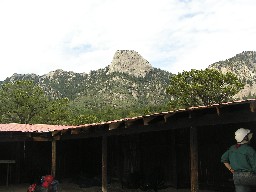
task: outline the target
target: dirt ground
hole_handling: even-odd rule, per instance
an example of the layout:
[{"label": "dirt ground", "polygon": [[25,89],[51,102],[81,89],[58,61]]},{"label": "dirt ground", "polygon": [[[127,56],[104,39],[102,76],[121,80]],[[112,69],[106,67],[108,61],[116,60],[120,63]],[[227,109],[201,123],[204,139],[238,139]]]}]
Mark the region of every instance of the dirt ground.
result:
[{"label": "dirt ground", "polygon": [[[78,185],[71,183],[61,183],[61,188],[62,188],[61,192],[101,192],[101,187],[100,187],[80,188]],[[7,187],[8,186],[0,186],[0,192],[26,192],[29,185],[30,184],[21,184],[19,185],[11,185]],[[138,189],[123,189],[119,186],[117,185],[113,185],[108,187],[108,192],[143,192],[142,190]],[[157,191],[160,192],[190,192],[190,190],[188,189],[180,189],[166,188],[168,189],[164,189]],[[200,192],[214,192],[212,191],[200,190]],[[150,190],[146,192],[155,192],[152,190]]]}]

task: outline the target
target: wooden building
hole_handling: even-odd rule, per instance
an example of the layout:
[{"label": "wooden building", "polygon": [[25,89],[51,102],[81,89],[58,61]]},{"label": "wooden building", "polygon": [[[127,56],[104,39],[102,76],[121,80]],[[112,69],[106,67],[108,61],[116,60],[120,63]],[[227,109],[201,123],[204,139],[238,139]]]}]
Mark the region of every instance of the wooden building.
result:
[{"label": "wooden building", "polygon": [[[0,124],[0,151],[1,155],[0,166],[0,184],[31,182],[36,178],[42,175],[51,173],[59,179],[66,178],[98,178],[102,186],[102,191],[107,191],[107,182],[118,182],[128,188],[158,188],[170,186],[178,188],[189,188],[194,192],[204,189],[212,189],[226,191],[233,190],[232,176],[220,162],[220,158],[226,149],[235,143],[234,132],[241,127],[250,129],[254,132],[256,125],[256,99],[237,101],[207,106],[202,106],[130,118],[100,123],[72,126],[38,125],[6,124]],[[256,146],[253,138],[252,145]]]}]

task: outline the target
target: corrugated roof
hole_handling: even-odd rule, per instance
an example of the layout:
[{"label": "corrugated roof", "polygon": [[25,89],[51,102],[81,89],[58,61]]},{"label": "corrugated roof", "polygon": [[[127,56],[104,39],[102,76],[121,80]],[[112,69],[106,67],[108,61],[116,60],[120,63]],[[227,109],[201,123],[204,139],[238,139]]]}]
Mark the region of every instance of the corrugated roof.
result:
[{"label": "corrugated roof", "polygon": [[88,124],[73,126],[57,125],[37,124],[20,124],[14,123],[4,124],[0,124],[0,132],[38,132],[40,133],[45,132],[49,132],[65,130],[70,129],[83,128],[96,126],[103,125],[115,124],[115,123],[131,121],[131,122],[135,120],[151,117],[162,115],[166,115],[175,113],[180,112],[188,111],[197,110],[215,107],[230,105],[241,103],[245,103],[254,102],[256,101],[256,99],[248,99],[246,100],[240,100],[229,102],[217,104],[215,104],[207,106],[195,106],[185,109],[180,109],[173,111],[171,111],[156,113],[150,115],[140,116],[115,120],[104,122]]},{"label": "corrugated roof", "polygon": [[66,126],[56,125],[38,124],[22,124],[14,123],[11,123],[7,124],[0,124],[0,132],[51,132],[56,131],[63,130],[74,127],[72,126]]}]

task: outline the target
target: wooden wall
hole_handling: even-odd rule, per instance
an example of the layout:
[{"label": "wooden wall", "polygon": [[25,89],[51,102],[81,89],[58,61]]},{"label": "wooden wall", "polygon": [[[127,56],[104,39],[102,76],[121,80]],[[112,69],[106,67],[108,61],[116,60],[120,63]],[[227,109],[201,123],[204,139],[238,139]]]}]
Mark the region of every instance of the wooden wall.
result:
[{"label": "wooden wall", "polygon": [[[120,182],[124,187],[131,188],[152,188],[169,186],[173,186],[179,188],[190,188],[190,163],[189,128],[183,129],[125,135],[108,136],[108,182]],[[198,132],[199,184],[199,189],[214,189],[219,190],[224,189],[232,191],[233,187],[232,176],[220,161],[221,156],[231,145],[235,143],[234,133],[239,127],[249,128],[256,133],[256,123],[250,123],[246,124],[232,124],[219,126],[197,127]],[[84,178],[96,178],[101,179],[101,162],[102,158],[101,137],[90,138],[58,141],[57,142],[57,168],[56,177],[60,180],[68,178],[75,182],[82,183]],[[16,163],[11,169],[10,183],[28,182],[32,182],[43,175],[50,174],[51,168],[51,142],[28,142],[0,142],[0,149],[1,159],[16,159]],[[5,165],[0,165],[0,185],[5,185],[6,181],[6,169]],[[252,140],[252,147],[256,147],[255,134]]]},{"label": "wooden wall", "polygon": [[[189,164],[189,130],[170,130],[168,131],[154,132],[137,134],[112,136],[108,137],[108,182],[120,182],[124,187],[131,188],[136,188],[140,187],[145,189],[149,188],[171,186],[180,187],[189,186],[190,179]],[[71,177],[76,181],[80,183],[79,179],[90,178],[101,178],[101,138],[96,138],[84,139],[60,141],[57,142],[57,176],[64,178]]]},{"label": "wooden wall", "polygon": [[[42,175],[49,174],[51,169],[51,142],[0,142],[0,152],[2,160],[15,160],[15,164],[10,164],[9,177],[9,184],[20,183],[32,183],[39,180]],[[7,165],[5,164],[0,164],[0,185],[6,185]]]}]

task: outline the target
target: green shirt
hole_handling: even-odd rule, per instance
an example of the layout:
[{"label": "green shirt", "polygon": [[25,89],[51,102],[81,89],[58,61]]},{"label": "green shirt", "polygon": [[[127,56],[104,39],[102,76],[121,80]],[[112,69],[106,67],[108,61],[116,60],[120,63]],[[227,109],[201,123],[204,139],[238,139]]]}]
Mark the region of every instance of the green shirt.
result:
[{"label": "green shirt", "polygon": [[252,147],[247,144],[243,144],[238,147],[235,147],[238,145],[234,145],[232,146],[222,155],[221,160],[222,163],[229,163],[234,171],[245,171],[252,172],[256,173],[256,152]]}]

